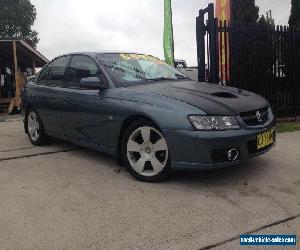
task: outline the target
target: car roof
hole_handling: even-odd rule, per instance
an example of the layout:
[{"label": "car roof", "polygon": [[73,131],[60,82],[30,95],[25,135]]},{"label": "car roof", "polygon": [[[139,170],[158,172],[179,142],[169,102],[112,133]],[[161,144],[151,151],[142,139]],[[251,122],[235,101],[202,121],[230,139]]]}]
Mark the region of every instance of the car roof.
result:
[{"label": "car roof", "polygon": [[[89,56],[96,59],[98,55],[105,54],[134,54],[147,55],[149,54],[140,53],[136,52],[114,51],[106,51],[94,52],[90,52],[84,51],[86,52],[82,52],[78,51],[80,52],[72,52],[64,54],[59,55],[51,59],[49,62],[50,63],[54,60],[60,57],[66,56],[79,55],[84,55]],[[162,60],[157,57],[152,55],[149,55],[150,56],[154,57],[160,60]]]},{"label": "car roof", "polygon": [[99,56],[97,55],[101,54],[122,54],[120,53],[127,54],[144,54],[142,53],[133,52],[117,51],[101,51],[97,52],[73,52],[61,55],[60,56],[72,55],[76,55],[80,54],[81,55],[85,55],[93,57]]}]

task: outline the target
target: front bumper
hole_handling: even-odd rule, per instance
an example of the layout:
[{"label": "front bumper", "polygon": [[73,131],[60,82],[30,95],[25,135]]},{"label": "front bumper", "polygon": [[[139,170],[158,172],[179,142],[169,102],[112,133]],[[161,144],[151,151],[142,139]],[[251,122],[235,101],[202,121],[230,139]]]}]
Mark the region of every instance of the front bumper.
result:
[{"label": "front bumper", "polygon": [[[203,170],[221,168],[238,164],[243,161],[263,154],[269,151],[275,145],[275,141],[271,146],[259,151],[253,150],[253,144],[256,145],[257,135],[276,127],[275,121],[265,127],[257,129],[251,129],[243,128],[239,130],[217,131],[194,131],[172,130],[163,130],[164,136],[166,137],[171,157],[171,167],[174,169],[199,169]],[[239,156],[237,160],[233,162],[231,162],[226,159],[222,160],[223,159],[216,160],[215,153],[225,151],[232,148],[236,148],[239,152]],[[274,130],[274,140],[276,140],[276,130]]]}]

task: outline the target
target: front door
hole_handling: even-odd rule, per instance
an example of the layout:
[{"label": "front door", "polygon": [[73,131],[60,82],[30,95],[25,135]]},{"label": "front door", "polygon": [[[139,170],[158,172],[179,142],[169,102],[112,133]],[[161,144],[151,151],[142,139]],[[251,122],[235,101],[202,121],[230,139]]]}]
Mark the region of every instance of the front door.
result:
[{"label": "front door", "polygon": [[75,55],[71,58],[70,66],[67,71],[67,78],[66,85],[67,87],[64,96],[64,110],[62,119],[65,136],[70,137],[74,139],[81,140],[100,145],[106,146],[108,137],[107,134],[108,130],[107,126],[109,117],[107,110],[106,91],[100,92],[99,89],[94,90],[86,89],[82,83],[82,78],[95,77],[99,76],[99,70],[98,66],[92,58],[84,55]]}]

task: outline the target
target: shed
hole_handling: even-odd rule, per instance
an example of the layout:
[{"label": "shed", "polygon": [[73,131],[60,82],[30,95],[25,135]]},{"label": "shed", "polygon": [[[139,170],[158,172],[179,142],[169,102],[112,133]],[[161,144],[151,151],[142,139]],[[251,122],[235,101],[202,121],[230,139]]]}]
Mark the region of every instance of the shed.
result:
[{"label": "shed", "polygon": [[40,68],[48,63],[48,59],[24,41],[22,40],[9,39],[0,40],[0,113],[11,113],[14,109],[19,110],[21,103],[21,99],[20,97],[22,88],[26,82],[26,78],[29,76],[35,75],[36,71],[36,68]]}]

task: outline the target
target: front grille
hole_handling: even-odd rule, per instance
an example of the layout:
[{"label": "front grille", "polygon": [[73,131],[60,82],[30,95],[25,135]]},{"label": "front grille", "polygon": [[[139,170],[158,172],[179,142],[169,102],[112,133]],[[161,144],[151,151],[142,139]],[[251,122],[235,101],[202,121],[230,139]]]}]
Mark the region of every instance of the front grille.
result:
[{"label": "front grille", "polygon": [[[257,110],[250,111],[248,112],[240,113],[240,115],[243,120],[247,126],[254,126],[263,125],[268,121],[269,115],[268,111],[268,107]],[[259,111],[261,115],[261,122],[257,117],[257,112]]]}]

